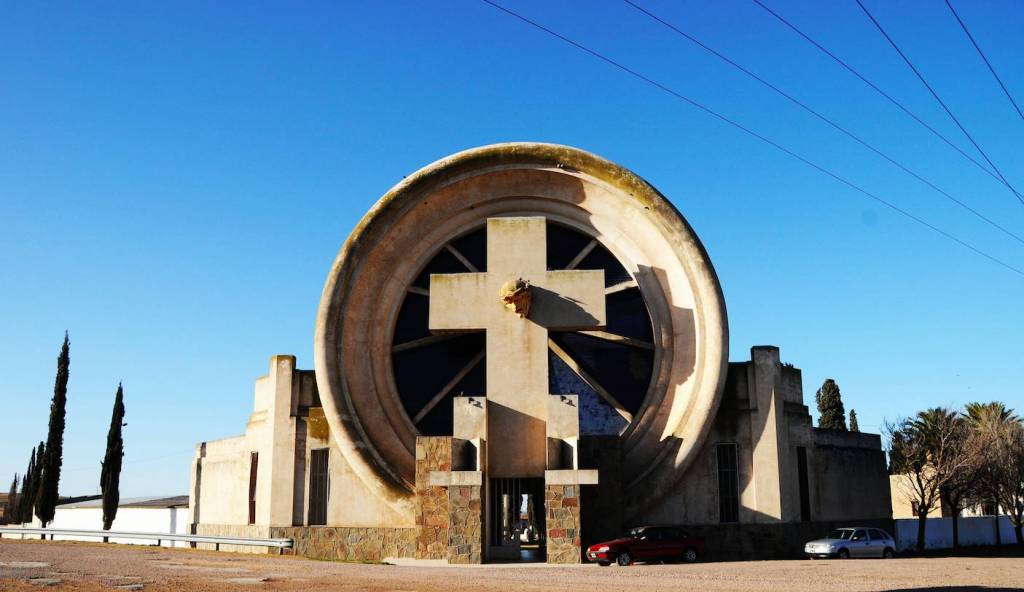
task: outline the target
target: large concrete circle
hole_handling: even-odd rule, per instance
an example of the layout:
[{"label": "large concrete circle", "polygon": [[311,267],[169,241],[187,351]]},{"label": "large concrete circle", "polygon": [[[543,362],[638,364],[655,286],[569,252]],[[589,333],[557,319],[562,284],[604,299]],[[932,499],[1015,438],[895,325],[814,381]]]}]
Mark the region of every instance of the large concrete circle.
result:
[{"label": "large concrete circle", "polygon": [[631,505],[649,503],[672,487],[693,459],[712,424],[724,384],[728,349],[727,316],[719,282],[706,252],[689,224],[664,196],[634,173],[592,154],[572,147],[537,143],[507,143],[481,147],[454,154],[418,170],[386,193],[355,227],[333,263],[321,297],[314,338],[315,366],[319,393],[332,433],[353,471],[372,493],[403,514],[411,516],[416,430],[400,403],[392,373],[391,340],[396,316],[407,289],[424,265],[450,240],[483,224],[488,217],[539,215],[597,238],[636,279],[652,317],[656,350],[654,374],[642,408],[623,434],[623,477]]}]

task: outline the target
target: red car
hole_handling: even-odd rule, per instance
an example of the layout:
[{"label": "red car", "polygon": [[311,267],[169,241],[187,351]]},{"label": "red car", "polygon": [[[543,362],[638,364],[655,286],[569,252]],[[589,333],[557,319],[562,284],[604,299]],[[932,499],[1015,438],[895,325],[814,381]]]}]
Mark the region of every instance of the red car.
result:
[{"label": "red car", "polygon": [[622,566],[627,566],[635,562],[673,561],[696,562],[704,552],[704,539],[688,535],[680,528],[672,526],[646,526],[631,529],[626,537],[596,544],[589,547],[586,554],[587,559],[602,566],[610,565],[613,561]]}]

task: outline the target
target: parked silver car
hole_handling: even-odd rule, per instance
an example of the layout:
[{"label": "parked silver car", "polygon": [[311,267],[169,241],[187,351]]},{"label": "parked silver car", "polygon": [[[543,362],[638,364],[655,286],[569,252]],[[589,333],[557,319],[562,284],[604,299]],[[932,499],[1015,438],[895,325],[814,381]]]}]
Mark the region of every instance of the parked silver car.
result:
[{"label": "parked silver car", "polygon": [[805,544],[804,553],[812,559],[827,557],[834,557],[843,559],[865,557],[874,557],[891,558],[895,556],[895,543],[891,536],[883,530],[875,528],[854,527],[836,529],[824,538],[811,541]]}]

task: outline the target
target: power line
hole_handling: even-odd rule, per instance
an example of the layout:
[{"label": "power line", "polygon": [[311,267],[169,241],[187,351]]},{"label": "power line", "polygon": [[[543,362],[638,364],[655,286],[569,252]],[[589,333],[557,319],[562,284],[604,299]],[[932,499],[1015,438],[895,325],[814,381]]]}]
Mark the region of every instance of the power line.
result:
[{"label": "power line", "polygon": [[859,79],[870,88],[890,102],[935,136],[994,179],[1009,187],[1003,180],[984,165],[927,123],[908,108],[858,71],[789,21],[764,4],[761,0],[751,0],[756,4],[775,18],[788,27],[809,43]]},{"label": "power line", "polygon": [[989,61],[962,20],[949,0],[945,0],[946,4],[983,61],[1020,117],[1024,120],[1024,114]]},{"label": "power line", "polygon": [[873,200],[955,242],[981,256],[1019,275],[1024,276],[1024,270],[1013,266],[992,255],[987,253],[844,178],[762,135],[694,100],[606,56],[491,0],[481,1],[574,47],[642,81],[663,91],[773,147],[795,159],[834,179]]},{"label": "power line", "polygon": [[932,87],[871,13],[860,0],[855,0],[874,25],[913,72],[939,104],[999,177],[1010,189],[1019,201],[1024,205],[1024,199],[1009,182],[985,152],[978,144]]},{"label": "power line", "polygon": [[626,4],[692,42],[806,111],[900,169],[990,225],[1023,244],[1024,238],[1007,229],[947,192],[909,168],[839,124],[745,67],[707,45],[695,37],[687,33],[631,0],[623,0]]}]

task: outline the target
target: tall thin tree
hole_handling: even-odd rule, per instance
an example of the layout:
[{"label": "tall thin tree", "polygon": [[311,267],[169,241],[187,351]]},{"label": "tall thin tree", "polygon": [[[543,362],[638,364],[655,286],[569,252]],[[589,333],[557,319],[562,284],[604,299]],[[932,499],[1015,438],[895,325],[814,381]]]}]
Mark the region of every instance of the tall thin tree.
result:
[{"label": "tall thin tree", "polygon": [[849,415],[849,432],[859,432],[859,427],[857,415],[855,410],[851,408]]},{"label": "tall thin tree", "polygon": [[18,504],[17,503],[19,480],[19,475],[16,473],[10,487],[4,510],[3,523],[12,523],[16,521]]},{"label": "tall thin tree", "polygon": [[102,464],[100,484],[102,492],[103,518],[103,530],[109,530],[116,517],[119,501],[119,479],[122,466],[123,452],[122,428],[124,423],[125,408],[123,402],[123,389],[120,382],[115,397],[110,426],[108,430],[106,452]]},{"label": "tall thin tree", "polygon": [[32,502],[30,501],[31,493],[30,487],[35,464],[36,448],[33,446],[27,468],[22,479],[21,490],[21,494],[18,500],[17,514],[16,518],[18,523],[26,522],[25,516],[30,515]]},{"label": "tall thin tree", "polygon": [[44,443],[40,442],[38,446],[33,449],[30,458],[28,468],[22,482],[22,493],[19,503],[19,514],[18,518],[21,523],[32,522],[34,513],[34,505],[38,490],[39,477],[41,473],[44,450]]},{"label": "tall thin tree", "polygon": [[838,384],[832,379],[828,377],[816,394],[816,398],[819,414],[819,428],[846,431],[845,412]]},{"label": "tall thin tree", "polygon": [[48,433],[37,498],[35,503],[36,513],[44,528],[53,519],[59,496],[59,483],[62,464],[63,438],[65,427],[66,406],[70,359],[70,343],[67,331],[57,362],[57,373],[55,381],[54,394],[51,405]]}]

